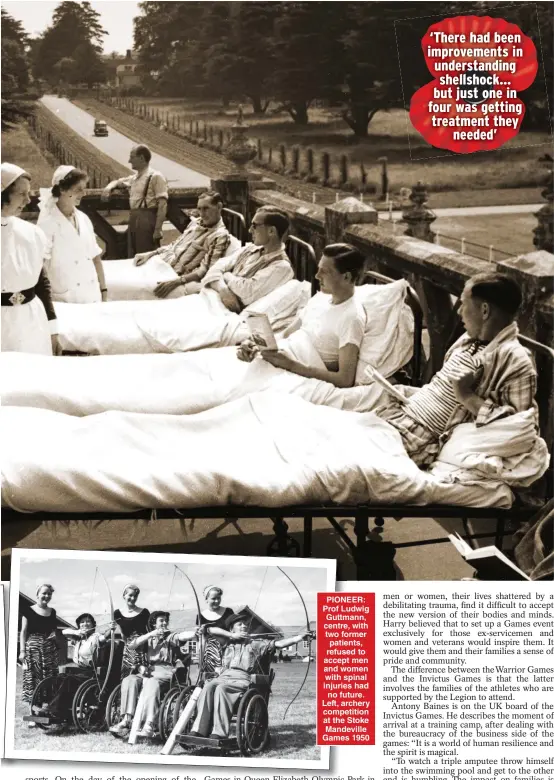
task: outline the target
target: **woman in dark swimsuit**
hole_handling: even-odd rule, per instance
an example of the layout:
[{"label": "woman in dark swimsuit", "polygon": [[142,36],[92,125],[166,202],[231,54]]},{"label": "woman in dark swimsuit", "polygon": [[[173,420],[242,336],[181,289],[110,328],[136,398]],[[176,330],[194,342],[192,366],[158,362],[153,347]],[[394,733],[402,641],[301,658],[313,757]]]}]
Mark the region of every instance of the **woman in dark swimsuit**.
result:
[{"label": "woman in dark swimsuit", "polygon": [[[225,628],[226,620],[234,614],[233,609],[221,607],[221,601],[223,593],[222,589],[217,586],[211,585],[204,588],[203,594],[207,604],[206,608],[200,613],[200,622],[197,617],[197,624],[210,627]],[[218,675],[222,660],[222,656],[221,643],[218,637],[206,635],[206,642],[203,655],[203,670],[207,678],[211,678]]]},{"label": "woman in dark swimsuit", "polygon": [[30,703],[36,686],[47,677],[58,674],[58,648],[56,640],[57,618],[55,609],[48,606],[54,590],[50,584],[41,584],[36,591],[37,604],[27,606],[23,612],[21,626],[19,660],[23,668],[23,687],[22,698],[24,702]]},{"label": "woman in dark swimsuit", "polygon": [[150,614],[149,609],[136,607],[136,602],[141,590],[135,584],[129,584],[125,587],[122,596],[128,608],[123,611],[118,609],[114,610],[114,620],[118,625],[125,642],[123,653],[121,676],[122,679],[131,673],[134,667],[146,664],[146,657],[143,650],[132,649],[129,645],[130,640],[147,633]]}]

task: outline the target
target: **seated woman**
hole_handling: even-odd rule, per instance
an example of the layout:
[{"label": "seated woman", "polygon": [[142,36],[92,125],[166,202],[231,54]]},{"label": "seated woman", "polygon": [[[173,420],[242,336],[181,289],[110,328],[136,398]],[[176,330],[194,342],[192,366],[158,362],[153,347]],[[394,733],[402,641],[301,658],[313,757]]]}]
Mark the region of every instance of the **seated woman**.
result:
[{"label": "seated woman", "polygon": [[39,204],[40,213],[37,224],[46,235],[47,241],[45,256],[45,265],[52,289],[52,297],[55,302],[78,303],[94,303],[107,300],[107,291],[101,259],[103,248],[97,243],[92,224],[88,216],[77,208],[85,192],[88,179],[87,173],[72,166],[62,165],[54,172],[51,190],[42,189]]},{"label": "seated woman", "polygon": [[223,670],[217,678],[207,682],[202,690],[197,705],[197,715],[189,735],[222,739],[229,736],[231,720],[236,702],[249,686],[251,674],[262,672],[267,675],[275,649],[282,649],[301,642],[312,633],[307,631],[286,639],[277,640],[259,639],[248,634],[251,617],[245,610],[229,617],[226,622],[227,632],[217,629],[208,629],[220,633],[225,633],[229,642],[223,654]]},{"label": "seated woman", "polygon": [[[221,602],[223,590],[217,586],[210,585],[204,588],[203,594],[208,606],[201,612],[197,622],[201,626],[206,626],[206,628],[225,628],[226,622],[234,613],[232,609],[228,607],[222,607]],[[219,672],[222,662],[221,637],[219,638],[213,634],[208,634],[203,656],[203,671],[207,677],[213,677]]]},{"label": "seated woman", "polygon": [[149,618],[149,632],[130,641],[129,645],[132,649],[143,648],[146,655],[147,667],[142,675],[131,674],[123,679],[121,685],[121,701],[120,710],[122,714],[121,721],[109,730],[117,736],[125,735],[129,731],[141,691],[144,700],[143,727],[137,736],[144,737],[153,737],[162,697],[162,689],[170,684],[178,658],[181,644],[196,637],[196,631],[169,632],[169,612],[154,611]]},{"label": "seated woman", "polygon": [[316,277],[320,283],[320,292],[311,299],[300,316],[283,334],[286,339],[300,329],[307,334],[325,365],[323,369],[307,366],[295,360],[282,350],[269,350],[255,337],[242,343],[238,350],[239,358],[250,362],[259,352],[263,359],[272,365],[307,378],[313,378],[332,383],[338,387],[351,387],[354,383],[360,347],[363,338],[366,315],[362,306],[354,298],[355,286],[364,268],[364,256],[350,245],[339,243],[326,246],[318,266]]},{"label": "seated woman", "polygon": [[97,665],[99,648],[103,644],[110,638],[112,632],[116,627],[116,622],[111,623],[108,629],[103,633],[95,631],[96,626],[96,622],[93,616],[89,613],[83,613],[76,619],[77,629],[67,628],[61,631],[62,635],[76,639],[73,651],[73,659],[75,664],[81,668],[91,668]]}]

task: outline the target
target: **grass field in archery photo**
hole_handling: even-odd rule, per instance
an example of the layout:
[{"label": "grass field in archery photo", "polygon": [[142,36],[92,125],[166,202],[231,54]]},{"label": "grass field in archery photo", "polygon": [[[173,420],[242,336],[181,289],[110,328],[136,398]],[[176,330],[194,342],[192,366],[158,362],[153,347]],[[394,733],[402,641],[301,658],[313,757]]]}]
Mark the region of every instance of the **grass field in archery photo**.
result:
[{"label": "grass field in archery photo", "polygon": [[[95,552],[19,549],[12,563],[6,709],[6,758],[215,765],[276,766],[291,768],[329,768],[329,747],[316,745],[316,649],[315,636],[317,592],[335,591],[336,561],[222,556]],[[208,684],[216,692],[211,698],[204,691],[205,683],[217,679],[222,669],[227,686]]]}]

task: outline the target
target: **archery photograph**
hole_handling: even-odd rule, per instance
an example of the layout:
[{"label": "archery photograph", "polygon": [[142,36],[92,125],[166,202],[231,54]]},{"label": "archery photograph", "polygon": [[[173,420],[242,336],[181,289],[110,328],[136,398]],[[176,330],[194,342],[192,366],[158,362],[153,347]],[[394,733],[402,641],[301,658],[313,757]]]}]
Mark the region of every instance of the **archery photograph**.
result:
[{"label": "archery photograph", "polygon": [[329,768],[329,748],[316,745],[316,593],[335,590],[336,561],[241,557],[32,550],[14,550],[10,607],[6,725],[6,756],[13,758],[157,763]]}]

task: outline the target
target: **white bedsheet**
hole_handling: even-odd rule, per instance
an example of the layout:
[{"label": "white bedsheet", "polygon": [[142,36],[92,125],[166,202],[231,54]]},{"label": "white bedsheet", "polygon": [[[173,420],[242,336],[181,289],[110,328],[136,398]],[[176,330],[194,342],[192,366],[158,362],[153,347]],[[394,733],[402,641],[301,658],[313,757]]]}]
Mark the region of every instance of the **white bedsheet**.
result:
[{"label": "white bedsheet", "polygon": [[[102,261],[109,301],[128,300],[158,300],[154,294],[154,290],[158,283],[177,279],[178,275],[170,265],[160,258],[154,256],[142,265],[136,266],[134,258]],[[231,235],[231,240],[225,256],[229,256],[241,248],[241,242]],[[170,294],[170,298],[182,297],[185,293],[183,287],[179,287]]]},{"label": "white bedsheet", "polygon": [[78,351],[90,354],[119,354],[171,352],[171,334],[182,350],[184,344],[190,350],[235,343],[235,336],[242,325],[241,317],[227,310],[215,292],[206,289],[202,293],[172,300],[138,301],[118,301],[80,305],[56,303],[55,307],[58,320],[60,342],[65,351]]},{"label": "white bedsheet", "polygon": [[371,413],[357,414],[315,405],[288,395],[261,392],[197,415],[183,416],[111,412],[79,418],[39,409],[2,407],[2,429],[8,445],[3,462],[3,505],[22,511],[79,512],[90,511],[130,511],[141,508],[220,506],[231,504],[276,507],[314,502],[362,503],[367,501],[421,504],[435,502],[487,506],[491,500],[510,506],[510,491],[500,494],[485,487],[444,484],[422,471],[407,457],[397,431]]},{"label": "white bedsheet", "polygon": [[[190,414],[209,409],[252,393],[270,390],[293,394],[313,403],[354,411],[369,411],[381,401],[382,391],[377,384],[344,389],[339,389],[330,383],[306,378],[272,366],[259,357],[251,363],[241,362],[236,355],[235,346],[179,354],[135,355],[116,355],[85,357],[59,357],[32,355],[25,353],[0,353],[0,370],[3,404],[11,406],[30,406],[81,416],[112,410],[149,413]],[[306,365],[323,368],[322,361],[305,333],[299,331],[280,343],[291,356]]]}]

